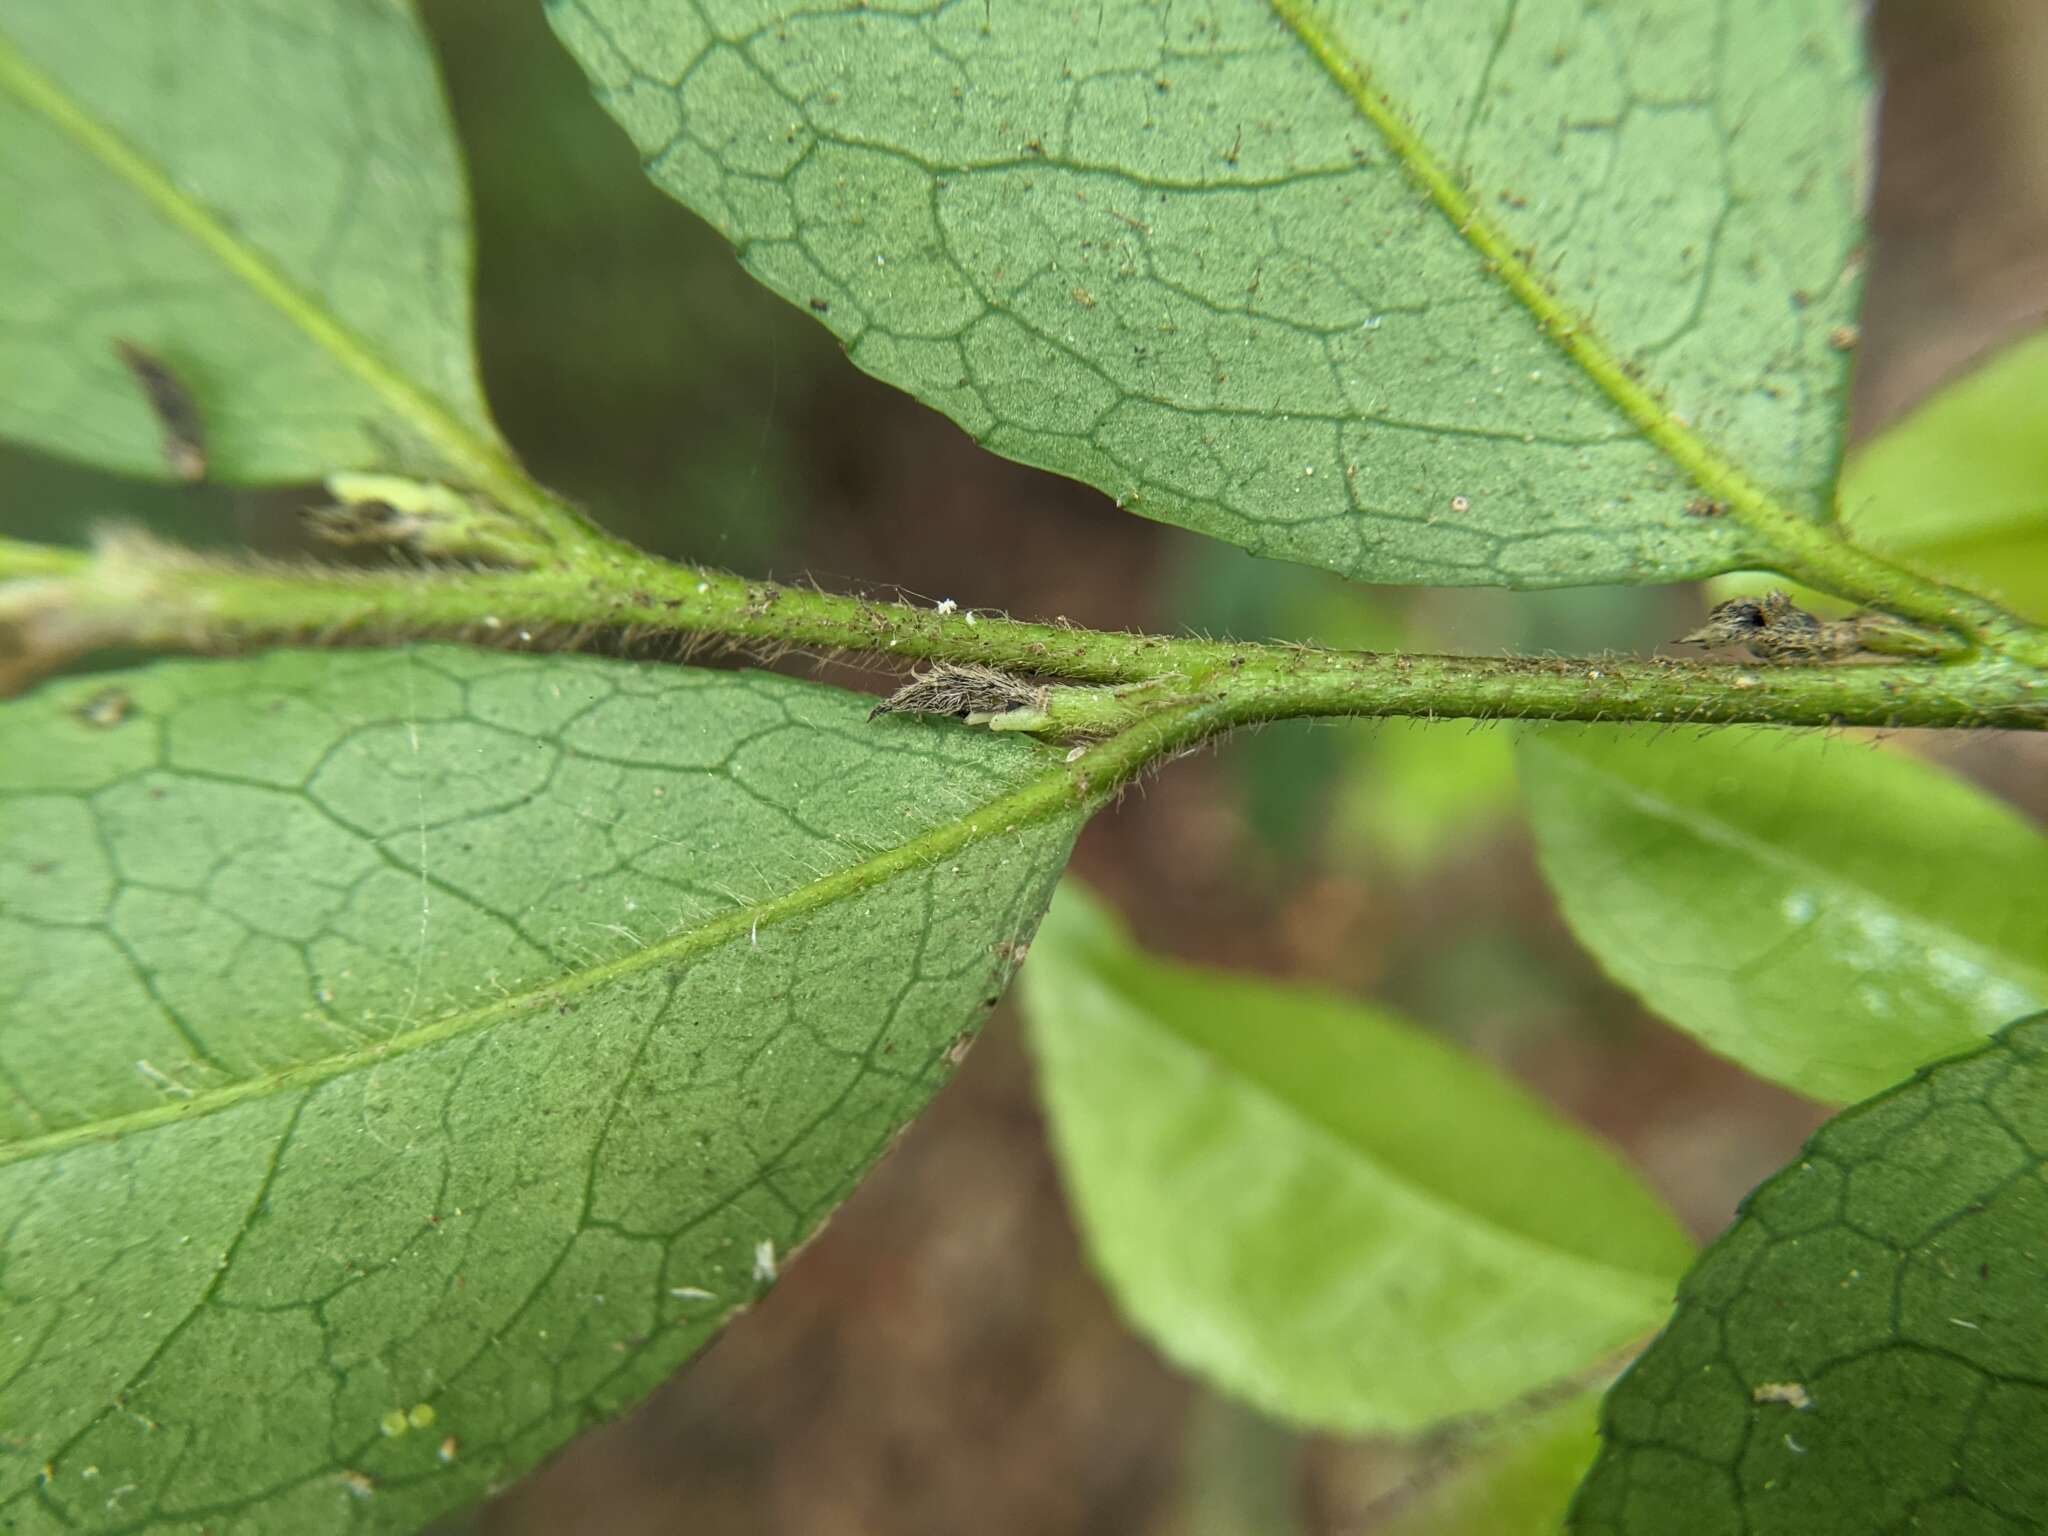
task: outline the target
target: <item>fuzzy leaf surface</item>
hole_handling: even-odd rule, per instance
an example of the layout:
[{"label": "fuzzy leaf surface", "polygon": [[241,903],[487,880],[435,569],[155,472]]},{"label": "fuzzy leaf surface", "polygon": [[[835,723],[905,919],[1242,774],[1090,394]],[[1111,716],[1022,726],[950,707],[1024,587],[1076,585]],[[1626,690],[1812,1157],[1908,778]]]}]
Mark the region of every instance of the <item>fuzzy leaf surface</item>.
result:
[{"label": "fuzzy leaf surface", "polygon": [[770,676],[431,649],[172,665],[57,684],[0,712],[0,1423],[0,1523],[10,1530],[402,1531],[474,1499],[649,1390],[751,1300],[938,1086],[998,993],[1045,903],[1079,820],[1058,756],[1032,743],[910,721],[865,722],[865,698]]}]

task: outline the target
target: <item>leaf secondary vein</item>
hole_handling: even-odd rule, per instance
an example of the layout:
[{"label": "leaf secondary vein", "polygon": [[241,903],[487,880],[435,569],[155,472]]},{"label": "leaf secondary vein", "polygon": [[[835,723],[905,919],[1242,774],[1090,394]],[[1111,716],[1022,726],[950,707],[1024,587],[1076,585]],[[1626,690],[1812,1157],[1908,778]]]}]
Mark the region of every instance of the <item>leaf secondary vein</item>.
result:
[{"label": "leaf secondary vein", "polygon": [[1774,544],[1777,527],[1785,521],[1808,521],[1781,503],[1692,430],[1679,423],[1646,387],[1630,376],[1622,362],[1599,341],[1588,325],[1540,281],[1503,231],[1491,224],[1454,174],[1429,149],[1389,95],[1372,87],[1368,70],[1348,55],[1312,11],[1309,0],[1269,0],[1270,4],[1372,126],[1405,169],[1516,300],[1537,320],[1539,327],[1632,422],[1696,482],[1726,504],[1730,514]]},{"label": "leaf secondary vein", "polygon": [[1014,791],[883,852],[766,901],[744,906],[642,949],[474,1009],[450,1014],[367,1047],[342,1052],[196,1094],[191,1098],[79,1124],[0,1146],[0,1167],[169,1124],[205,1117],[247,1102],[319,1084],[588,993],[614,981],[654,967],[687,961],[722,945],[820,909],[976,844],[1071,810],[1092,810],[1158,751],[1160,734],[1173,731],[1178,717],[1160,717],[1091,749],[1083,758],[1033,780]]},{"label": "leaf secondary vein", "polygon": [[375,347],[175,184],[165,170],[99,119],[0,33],[0,87],[70,140],[160,213],[165,220],[218,260],[230,274],[298,328],[311,341],[406,419],[473,485],[565,543],[580,544],[588,539],[581,521],[538,488],[521,472],[494,437],[460,420],[448,406],[388,362]]},{"label": "leaf secondary vein", "polygon": [[1781,571],[1820,589],[1880,605],[1896,614],[1987,639],[2034,667],[2048,661],[2048,645],[2039,634],[1981,598],[1944,587],[1845,541],[1834,523],[1817,522],[1785,504],[1669,411],[1596,336],[1589,324],[1546,287],[1504,232],[1492,224],[1458,179],[1408,123],[1392,96],[1373,87],[1366,67],[1348,54],[1313,10],[1312,0],[1267,0],[1272,9],[1349,99],[1417,184],[1558,349],[1671,461],[1727,508],[1728,515],[1760,540],[1759,556]]}]

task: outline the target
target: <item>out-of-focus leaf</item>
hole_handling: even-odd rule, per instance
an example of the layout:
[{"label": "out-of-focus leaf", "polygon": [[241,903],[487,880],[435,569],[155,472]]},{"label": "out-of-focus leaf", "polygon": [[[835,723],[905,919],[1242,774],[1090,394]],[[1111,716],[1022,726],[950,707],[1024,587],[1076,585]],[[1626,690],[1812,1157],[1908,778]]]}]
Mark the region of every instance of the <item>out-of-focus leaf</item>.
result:
[{"label": "out-of-focus leaf", "polygon": [[1946,542],[1903,551],[1915,565],[1961,586],[1994,595],[2013,611],[2037,622],[2048,622],[2048,518],[2030,530]]},{"label": "out-of-focus leaf", "polygon": [[1295,1528],[1299,1496],[1299,1461],[1303,1437],[1228,1397],[1204,1393],[1190,1405],[1182,1448],[1177,1518],[1166,1527],[1178,1536],[1268,1536]]},{"label": "out-of-focus leaf", "polygon": [[1350,1431],[1414,1429],[1448,1417],[1494,1408],[1627,1342],[1660,1315],[1691,1246],[1661,1206],[1612,1154],[1485,1067],[1408,1026],[1343,1000],[1159,962],[1135,951],[1111,919],[1071,885],[1057,900],[1035,950],[1024,993],[1053,1140],[1089,1251],[1129,1318],[1172,1357],[1271,1414],[1299,1423]]},{"label": "out-of-focus leaf", "polygon": [[1419,725],[1403,721],[1384,724],[1362,738],[1341,787],[1336,816],[1339,832],[1365,844],[1400,871],[1419,870],[1460,844],[1474,841],[1495,827],[1517,797],[1512,741],[1502,730],[1454,722]]},{"label": "out-of-focus leaf", "polygon": [[1609,1394],[1602,1416],[1603,1451],[1574,1503],[1568,1529],[1580,1536],[1734,1536],[1740,1533],[1855,1536],[1907,1531],[2009,1536],[2038,1532],[2048,1500],[2048,1245],[2048,1019],[2036,1017],[1825,1124],[1797,1160],[1751,1195],[1740,1218],[1687,1275],[1671,1324]]},{"label": "out-of-focus leaf", "polygon": [[836,331],[860,366],[949,414],[993,450],[1095,483],[1131,510],[1280,557],[1379,581],[1536,586],[1681,579],[1757,560],[1736,520],[1687,514],[1698,484],[1732,468],[1813,518],[1830,516],[1846,371],[1841,339],[1856,310],[1870,92],[1854,7],[1835,0],[1640,1],[1614,9],[1226,0],[1183,11],[1147,5],[874,7],[854,0],[702,8],[687,0],[553,0],[548,14],[659,183],[728,235],[755,276]]},{"label": "out-of-focus leaf", "polygon": [[0,435],[128,474],[174,476],[163,425],[116,347],[126,341],[156,361],[202,423],[207,477],[240,482],[313,479],[333,469],[386,467],[449,474],[449,434],[495,442],[473,369],[469,315],[470,243],[460,166],[432,61],[410,6],[400,0],[234,0],[168,5],[151,0],[12,0],[0,13],[0,208]]},{"label": "out-of-focus leaf", "polygon": [[1376,1529],[1376,1536],[1555,1536],[1573,1492],[1598,1450],[1596,1421],[1600,1398],[1589,1391],[1501,1434],[1497,1440],[1471,1450],[1455,1472],[1429,1484],[1390,1521]]},{"label": "out-of-focus leaf", "polygon": [[1844,522],[1857,536],[1887,548],[1922,549],[1954,541],[2040,530],[2048,523],[2048,332],[2015,344],[1937,392],[1850,456],[1839,495]]},{"label": "out-of-focus leaf", "polygon": [[906,720],[867,725],[866,698],[780,678],[576,659],[426,650],[167,665],[52,686],[0,712],[0,1425],[0,1525],[12,1530],[399,1531],[476,1498],[658,1383],[754,1297],[939,1084],[1002,987],[1063,863],[1078,817],[1057,753],[1023,741]]},{"label": "out-of-focus leaf", "polygon": [[2023,340],[1944,388],[1851,456],[1839,495],[1843,518],[1855,536],[1949,579],[1995,594],[2030,618],[2048,619],[2048,332]]},{"label": "out-of-focus leaf", "polygon": [[1967,1047],[2015,1016],[2048,1002],[2048,843],[2012,810],[1934,767],[1896,753],[1816,735],[1557,727],[1524,736],[1520,765],[1542,867],[1573,930],[1609,973],[1673,1023],[1756,1073],[1823,1100],[1853,1100],[1896,1082],[1924,1063]]}]

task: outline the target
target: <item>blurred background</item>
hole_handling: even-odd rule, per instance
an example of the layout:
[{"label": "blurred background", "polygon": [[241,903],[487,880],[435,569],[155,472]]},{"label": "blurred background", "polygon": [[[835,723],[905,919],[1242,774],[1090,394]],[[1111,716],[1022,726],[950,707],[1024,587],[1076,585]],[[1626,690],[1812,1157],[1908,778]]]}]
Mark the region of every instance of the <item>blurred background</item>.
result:
[{"label": "blurred background", "polygon": [[[1363,589],[1130,517],[1093,491],[991,457],[945,420],[857,373],[824,330],[750,282],[713,232],[652,188],[532,6],[425,0],[472,171],[483,373],[501,425],[535,472],[646,548],[760,575],[1117,626],[1464,652],[1652,650],[1693,627],[1705,600],[1696,588],[1535,593]],[[1468,1438],[1459,1430],[1407,1446],[1301,1436],[1259,1420],[1170,1369],[1122,1327],[1078,1252],[1045,1143],[1014,1013],[1005,1005],[956,1080],[761,1303],[675,1381],[452,1528],[492,1536],[563,1532],[858,1533],[1363,1533],[1408,1529]],[[1725,1226],[1740,1195],[1793,1154],[1823,1111],[1726,1066],[1645,1015],[1575,948],[1540,881],[1521,825],[1504,731],[1392,723],[1276,727],[1173,766],[1088,828],[1074,864],[1158,952],[1366,995],[1496,1061],[1624,1149],[1702,1239]],[[1888,0],[1873,9],[1888,92],[1853,432],[1864,440],[1997,347],[2048,322],[2048,8],[2021,0]],[[0,483],[22,536],[75,534],[81,509],[138,516],[193,543],[292,549],[305,496],[131,486],[18,452],[0,453]],[[1949,737],[1915,744],[2042,817],[2048,809],[2048,742]],[[2038,528],[2026,550],[1997,551],[1998,569],[2048,557]],[[886,679],[832,668],[832,680],[877,689]]]}]

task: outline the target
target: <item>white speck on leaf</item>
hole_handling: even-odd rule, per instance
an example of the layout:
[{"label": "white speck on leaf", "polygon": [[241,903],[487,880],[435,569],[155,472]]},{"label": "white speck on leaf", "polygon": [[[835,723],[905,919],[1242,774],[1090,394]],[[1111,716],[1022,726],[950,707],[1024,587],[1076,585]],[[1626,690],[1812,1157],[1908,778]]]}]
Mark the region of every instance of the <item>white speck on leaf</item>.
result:
[{"label": "white speck on leaf", "polygon": [[715,1293],[697,1286],[670,1287],[669,1293],[673,1298],[695,1301],[716,1300]]},{"label": "white speck on leaf", "polygon": [[1759,1383],[1751,1392],[1752,1401],[1756,1403],[1775,1403],[1790,1406],[1797,1410],[1804,1411],[1812,1406],[1812,1398],[1803,1383],[1787,1381]]},{"label": "white speck on leaf", "polygon": [[753,1277],[757,1283],[770,1284],[778,1278],[778,1265],[774,1240],[763,1238],[756,1243],[754,1252]]},{"label": "white speck on leaf", "polygon": [[138,1059],[135,1064],[138,1072],[155,1087],[167,1094],[181,1098],[193,1098],[194,1091],[154,1066],[148,1060]]},{"label": "white speck on leaf", "polygon": [[935,613],[943,616],[952,614],[956,611],[958,606],[956,601],[950,598],[946,598],[939,601],[934,608]]}]

